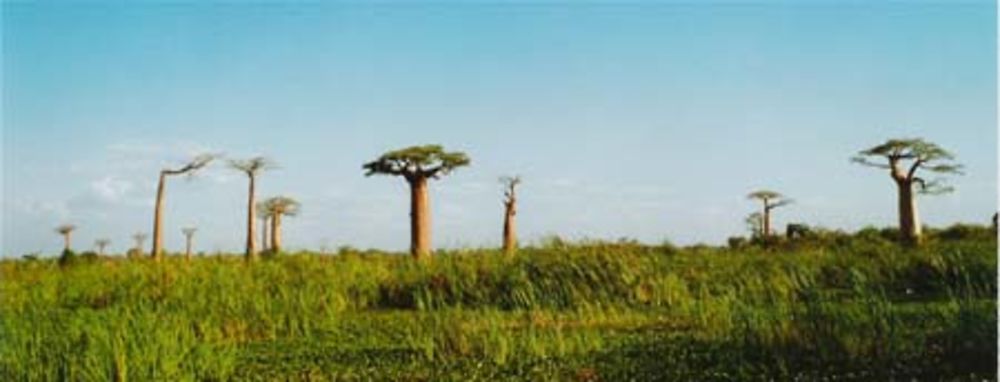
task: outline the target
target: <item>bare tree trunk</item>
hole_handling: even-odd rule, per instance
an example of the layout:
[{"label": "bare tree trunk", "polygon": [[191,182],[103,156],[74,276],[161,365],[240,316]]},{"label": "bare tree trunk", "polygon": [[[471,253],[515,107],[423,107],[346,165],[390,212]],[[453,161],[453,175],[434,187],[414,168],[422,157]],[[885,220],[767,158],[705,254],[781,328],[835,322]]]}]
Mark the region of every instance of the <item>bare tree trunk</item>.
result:
[{"label": "bare tree trunk", "polygon": [[159,179],[155,204],[153,234],[153,245],[151,253],[155,261],[160,261],[162,256],[162,249],[163,237],[161,229],[162,221],[162,212],[164,201],[165,185],[166,173],[161,171]]},{"label": "bare tree trunk", "polygon": [[255,177],[251,175],[249,178],[248,203],[247,229],[246,244],[245,259],[248,261],[256,260],[257,256],[255,237]]},{"label": "bare tree trunk", "polygon": [[66,251],[70,251],[71,245],[71,234],[72,233],[68,232],[63,234],[64,238],[64,252]]},{"label": "bare tree trunk", "polygon": [[261,219],[261,251],[267,251],[271,248],[274,248],[269,244],[268,235],[268,231],[269,219]]},{"label": "bare tree trunk", "polygon": [[509,255],[513,254],[516,247],[515,214],[516,216],[515,206],[513,202],[507,202],[505,210],[505,216],[503,230],[503,249],[504,253]]},{"label": "bare tree trunk", "polygon": [[921,226],[919,220],[916,202],[913,193],[913,186],[912,181],[907,180],[897,181],[899,200],[898,201],[900,234],[905,243],[912,244],[919,244],[921,237]]},{"label": "bare tree trunk", "polygon": [[192,252],[192,238],[191,236],[187,236],[186,241],[185,261],[189,261],[191,260]]},{"label": "bare tree trunk", "polygon": [[418,177],[409,182],[411,191],[411,254],[415,259],[420,259],[430,255],[431,223],[430,218],[428,188],[427,178],[422,177]]},{"label": "bare tree trunk", "polygon": [[771,221],[770,217],[771,209],[765,200],[764,205],[762,220],[763,220],[762,225],[762,229],[763,233],[762,237],[766,238],[771,236]]},{"label": "bare tree trunk", "polygon": [[281,229],[281,213],[276,213],[271,218],[271,247],[272,251],[276,254],[280,252],[282,244]]}]

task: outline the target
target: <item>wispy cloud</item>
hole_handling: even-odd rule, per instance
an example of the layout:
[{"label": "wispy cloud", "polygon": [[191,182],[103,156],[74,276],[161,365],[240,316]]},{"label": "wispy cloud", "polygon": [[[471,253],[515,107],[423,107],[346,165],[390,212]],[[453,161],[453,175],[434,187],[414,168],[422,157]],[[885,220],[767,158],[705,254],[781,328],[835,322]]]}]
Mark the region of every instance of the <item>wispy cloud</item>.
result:
[{"label": "wispy cloud", "polygon": [[109,175],[90,183],[90,190],[99,198],[110,203],[116,203],[122,201],[134,187],[133,182],[120,179],[113,175]]}]

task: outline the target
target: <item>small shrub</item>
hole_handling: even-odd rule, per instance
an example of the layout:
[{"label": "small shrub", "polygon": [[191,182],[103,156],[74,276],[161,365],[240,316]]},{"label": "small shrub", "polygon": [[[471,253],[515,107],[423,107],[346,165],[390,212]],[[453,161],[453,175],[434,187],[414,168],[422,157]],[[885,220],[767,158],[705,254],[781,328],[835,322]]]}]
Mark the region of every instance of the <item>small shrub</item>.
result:
[{"label": "small shrub", "polygon": [[59,265],[64,267],[73,265],[78,262],[78,257],[76,253],[72,250],[66,249],[62,253],[58,261]]}]

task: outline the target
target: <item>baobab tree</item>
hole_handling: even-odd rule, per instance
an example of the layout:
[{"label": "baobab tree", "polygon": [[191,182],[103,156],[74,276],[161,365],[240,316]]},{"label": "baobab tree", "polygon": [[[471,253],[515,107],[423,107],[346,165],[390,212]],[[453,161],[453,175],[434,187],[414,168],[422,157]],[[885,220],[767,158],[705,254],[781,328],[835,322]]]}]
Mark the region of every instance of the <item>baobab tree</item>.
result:
[{"label": "baobab tree", "polygon": [[76,226],[72,224],[64,224],[56,227],[55,232],[63,236],[64,242],[64,252],[68,252],[71,251],[71,240],[72,232],[76,230]]},{"label": "baobab tree", "polygon": [[499,179],[504,188],[504,198],[503,203],[505,210],[503,229],[503,250],[505,254],[513,254],[516,249],[516,231],[515,226],[516,204],[516,186],[521,183],[521,178],[517,176],[504,176]]},{"label": "baobab tree", "polygon": [[144,242],[148,237],[147,233],[139,232],[132,235],[132,237],[135,242],[135,248],[134,248],[138,255],[142,255],[142,249],[144,246]]},{"label": "baobab tree", "polygon": [[419,259],[430,255],[431,243],[431,231],[430,202],[428,192],[428,179],[435,179],[448,174],[456,168],[469,165],[471,161],[466,154],[461,152],[447,152],[439,145],[422,145],[409,147],[385,153],[375,160],[363,165],[365,176],[378,175],[402,176],[409,186],[411,197],[410,215],[411,237],[410,251],[413,257]]},{"label": "baobab tree", "polygon": [[110,245],[111,242],[110,239],[104,238],[99,239],[95,240],[95,246],[97,249],[99,255],[104,256],[106,247]]},{"label": "baobab tree", "polygon": [[197,228],[193,227],[186,227],[181,230],[185,237],[186,241],[185,260],[190,261],[191,259],[192,251],[193,237],[197,230]]},{"label": "baobab tree", "polygon": [[758,190],[747,195],[749,199],[761,201],[762,205],[761,216],[761,231],[762,237],[769,237],[771,234],[771,211],[776,208],[784,206],[792,203],[792,200],[786,198],[779,193],[768,190]]},{"label": "baobab tree", "polygon": [[264,203],[264,208],[270,217],[271,227],[271,235],[270,239],[271,245],[270,250],[275,254],[280,253],[282,245],[281,224],[282,220],[282,216],[294,216],[298,214],[301,206],[299,202],[289,197],[282,196],[278,196],[267,199]]},{"label": "baobab tree", "polygon": [[274,167],[274,164],[266,158],[262,157],[256,157],[246,160],[231,160],[229,163],[232,168],[245,174],[248,178],[248,204],[247,202],[248,213],[246,222],[247,230],[246,238],[245,259],[249,261],[255,260],[257,256],[256,239],[254,230],[256,217],[255,204],[256,179],[260,172]]},{"label": "baobab tree", "polygon": [[153,239],[151,255],[157,262],[162,258],[163,244],[163,234],[161,230],[163,214],[165,187],[167,177],[172,176],[186,174],[190,175],[209,164],[217,156],[212,154],[203,154],[195,157],[187,163],[179,168],[171,169],[165,168],[160,171],[155,203],[153,233]]},{"label": "baobab tree", "polygon": [[265,200],[257,203],[256,207],[257,215],[257,219],[260,220],[260,227],[261,231],[260,235],[261,245],[261,251],[266,252],[270,250],[269,239],[269,228],[271,221],[272,214],[269,210]]},{"label": "baobab tree", "polygon": [[[918,175],[918,171],[923,170],[933,173],[944,174],[961,174],[962,166],[953,162],[954,156],[936,144],[918,139],[891,139],[879,145],[861,151],[851,159],[854,163],[886,170],[897,187],[899,228],[902,240],[908,244],[919,244],[922,234],[914,191],[920,194],[938,194],[950,192],[953,188],[944,184],[942,179],[926,180]],[[877,162],[872,158],[880,158]]]}]

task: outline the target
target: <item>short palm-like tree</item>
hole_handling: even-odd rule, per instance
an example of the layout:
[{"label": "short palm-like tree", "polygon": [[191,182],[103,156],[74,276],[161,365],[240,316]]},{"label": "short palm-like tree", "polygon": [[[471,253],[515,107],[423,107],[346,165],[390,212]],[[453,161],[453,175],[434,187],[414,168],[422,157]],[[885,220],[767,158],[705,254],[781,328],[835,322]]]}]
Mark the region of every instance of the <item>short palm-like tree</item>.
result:
[{"label": "short palm-like tree", "polygon": [[56,227],[55,232],[63,236],[64,244],[64,251],[71,251],[71,239],[72,233],[78,228],[72,224],[64,224]]},{"label": "short palm-like tree", "polygon": [[754,212],[745,217],[744,221],[747,226],[747,228],[750,232],[752,237],[761,237],[763,229],[762,230],[763,223],[762,225],[763,217],[760,212]]},{"label": "short palm-like tree", "polygon": [[131,236],[135,243],[134,252],[135,250],[138,255],[142,255],[142,249],[144,245],[145,240],[148,238],[148,234],[141,232],[136,233]]},{"label": "short palm-like tree", "polygon": [[185,237],[186,241],[185,259],[189,261],[191,260],[193,239],[194,234],[197,232],[197,228],[193,227],[186,227],[181,230]]},{"label": "short palm-like tree", "polygon": [[246,230],[245,260],[250,261],[255,260],[257,256],[256,239],[255,235],[256,205],[255,201],[256,185],[256,178],[261,172],[275,167],[273,162],[264,157],[256,157],[245,160],[231,160],[229,163],[232,168],[245,174],[248,178],[248,194]]},{"label": "short palm-like tree", "polygon": [[270,248],[273,253],[280,253],[282,246],[282,216],[295,216],[299,213],[301,206],[299,202],[289,197],[281,196],[276,196],[263,201],[264,207],[270,217],[271,227]]},{"label": "short palm-like tree", "polygon": [[767,190],[759,190],[749,194],[747,198],[754,200],[758,200],[762,203],[761,218],[761,237],[769,237],[771,234],[771,214],[773,209],[791,204],[793,201],[787,198],[778,192]]},{"label": "short palm-like tree", "polygon": [[515,223],[516,207],[517,198],[516,197],[516,188],[521,182],[521,178],[517,176],[507,176],[499,178],[504,188],[504,198],[503,203],[505,210],[503,229],[503,249],[504,253],[509,255],[513,254],[516,249],[517,244]]},{"label": "short palm-like tree", "polygon": [[97,250],[99,255],[104,256],[105,254],[105,249],[110,245],[111,241],[111,240],[106,238],[103,238],[95,240],[95,246]]}]

